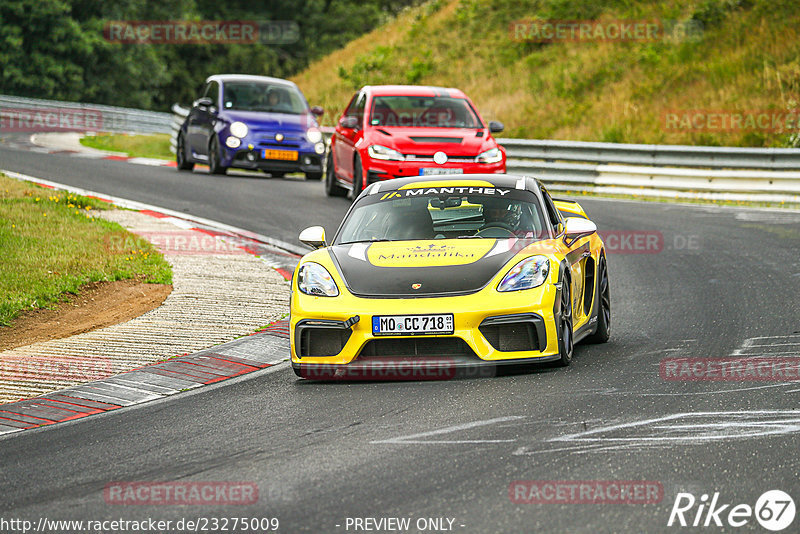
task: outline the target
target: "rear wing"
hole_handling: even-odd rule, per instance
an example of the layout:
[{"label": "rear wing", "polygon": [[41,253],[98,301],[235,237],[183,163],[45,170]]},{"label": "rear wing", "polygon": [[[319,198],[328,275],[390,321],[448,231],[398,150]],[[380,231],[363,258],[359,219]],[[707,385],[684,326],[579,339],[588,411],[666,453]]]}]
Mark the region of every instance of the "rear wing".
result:
[{"label": "rear wing", "polygon": [[557,210],[561,213],[563,217],[577,217],[589,219],[586,213],[582,207],[578,202],[570,200],[553,198],[554,204]]}]

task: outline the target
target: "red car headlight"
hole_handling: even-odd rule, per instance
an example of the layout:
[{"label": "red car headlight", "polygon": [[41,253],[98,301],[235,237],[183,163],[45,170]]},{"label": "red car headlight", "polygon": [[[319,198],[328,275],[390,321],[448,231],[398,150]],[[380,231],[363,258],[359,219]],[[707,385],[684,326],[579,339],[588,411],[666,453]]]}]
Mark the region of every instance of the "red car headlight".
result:
[{"label": "red car headlight", "polygon": [[476,162],[479,163],[489,164],[501,162],[503,158],[502,152],[497,148],[493,148],[479,154],[475,159]]},{"label": "red car headlight", "polygon": [[370,157],[381,160],[400,161],[404,161],[405,157],[403,154],[396,150],[379,145],[370,145],[368,148],[368,153]]}]

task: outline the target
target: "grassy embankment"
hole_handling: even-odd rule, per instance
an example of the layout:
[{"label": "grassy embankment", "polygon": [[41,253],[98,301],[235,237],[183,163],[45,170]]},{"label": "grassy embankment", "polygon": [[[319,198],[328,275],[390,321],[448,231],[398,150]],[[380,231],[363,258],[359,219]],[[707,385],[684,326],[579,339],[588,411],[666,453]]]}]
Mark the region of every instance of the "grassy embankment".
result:
[{"label": "grassy embankment", "polygon": [[170,151],[169,134],[138,135],[116,134],[100,134],[92,136],[86,136],[81,139],[81,144],[88,147],[103,150],[126,153],[131,157],[141,157],[172,160],[174,156]]},{"label": "grassy embankment", "polygon": [[[0,175],[0,317],[0,325],[7,327],[21,310],[40,307],[49,307],[80,291],[81,286],[90,282],[138,279],[151,283],[171,283],[171,268],[160,253],[141,239],[128,232],[119,225],[93,216],[93,212],[110,209],[108,204],[98,200],[40,187]],[[135,243],[135,248],[126,247]]]},{"label": "grassy embankment", "polygon": [[[503,136],[514,137],[615,142],[737,146],[788,146],[799,142],[788,133],[763,131],[701,132],[666,126],[664,113],[673,110],[787,111],[800,109],[800,3],[795,0],[610,1],[578,0],[435,0],[413,9],[315,63],[293,78],[305,93],[310,103],[326,107],[324,122],[331,126],[356,89],[364,84],[426,84],[460,88],[470,95],[486,120],[500,120],[507,126]],[[661,40],[531,43],[512,40],[511,22],[527,19],[562,20],[658,20],[692,30],[687,38],[678,31]]]},{"label": "grassy embankment", "polygon": [[[427,84],[461,88],[471,97],[487,120],[500,120],[507,126],[503,136],[529,138],[617,142],[733,146],[787,146],[800,144],[800,136],[771,131],[704,132],[666,125],[665,112],[688,110],[754,111],[771,110],[782,112],[800,109],[800,3],[795,0],[695,0],[691,2],[642,0],[597,2],[593,0],[435,0],[405,11],[381,27],[317,61],[293,78],[312,104],[326,107],[323,123],[332,126],[356,89],[366,84]],[[599,41],[536,43],[515,40],[512,22],[534,20],[660,21],[673,30],[659,40]],[[167,136],[113,136],[84,139],[86,146],[170,159]]]},{"label": "grassy embankment", "polygon": [[[666,125],[665,114],[670,111],[715,110],[731,112],[800,110],[800,4],[795,0],[695,0],[690,2],[641,0],[597,2],[593,0],[434,0],[404,12],[381,27],[317,61],[293,78],[312,105],[324,105],[323,124],[332,126],[356,89],[366,84],[427,84],[461,88],[472,98],[486,120],[500,120],[507,126],[502,136],[512,137],[633,143],[771,147],[799,146],[800,135],[782,131],[699,131]],[[530,43],[513,39],[512,22],[530,20],[663,21],[665,26],[688,30],[688,36],[676,30],[659,40]],[[107,147],[127,152],[124,139]],[[164,147],[159,157],[173,157]],[[714,201],[721,204],[754,204],[741,202]]]}]

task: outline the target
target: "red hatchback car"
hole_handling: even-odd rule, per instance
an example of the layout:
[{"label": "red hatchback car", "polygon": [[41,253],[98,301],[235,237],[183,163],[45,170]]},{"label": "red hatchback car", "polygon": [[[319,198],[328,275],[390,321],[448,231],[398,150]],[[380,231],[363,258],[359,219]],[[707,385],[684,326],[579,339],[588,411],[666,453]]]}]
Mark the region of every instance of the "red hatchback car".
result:
[{"label": "red hatchback car", "polygon": [[503,130],[503,124],[495,121],[484,122],[467,96],[458,89],[421,86],[388,86],[365,86],[354,95],[338,122],[332,139],[326,167],[326,193],[331,196],[346,196],[351,190],[355,199],[366,186],[377,181],[402,177],[468,173],[504,173],[506,169],[506,152],[491,135]]}]

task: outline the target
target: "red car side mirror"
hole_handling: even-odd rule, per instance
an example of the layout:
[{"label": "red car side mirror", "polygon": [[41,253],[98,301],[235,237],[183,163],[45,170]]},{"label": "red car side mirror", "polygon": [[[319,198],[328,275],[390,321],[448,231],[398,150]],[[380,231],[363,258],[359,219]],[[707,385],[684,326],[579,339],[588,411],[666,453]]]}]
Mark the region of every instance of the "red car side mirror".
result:
[{"label": "red car side mirror", "polygon": [[358,118],[354,116],[346,116],[339,119],[339,124],[342,128],[349,129],[356,129],[358,126]]}]

